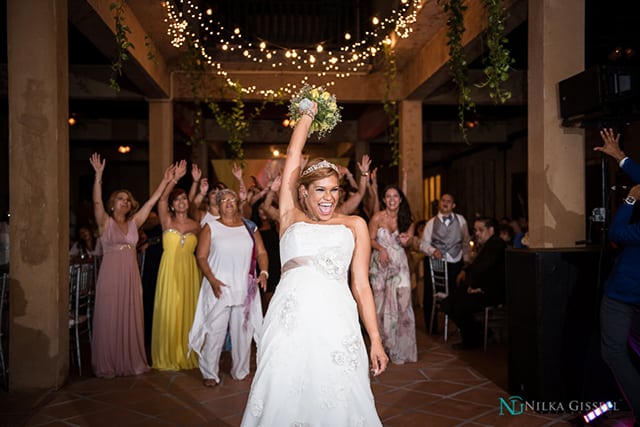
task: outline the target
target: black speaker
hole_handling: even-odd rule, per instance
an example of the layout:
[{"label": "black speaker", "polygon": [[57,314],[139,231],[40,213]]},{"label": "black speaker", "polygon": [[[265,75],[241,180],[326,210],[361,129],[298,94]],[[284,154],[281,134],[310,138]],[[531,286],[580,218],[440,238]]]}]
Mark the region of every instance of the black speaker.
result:
[{"label": "black speaker", "polygon": [[587,248],[569,248],[571,249],[508,250],[506,256],[507,299],[509,348],[508,365],[509,392],[524,399],[550,402],[619,400],[620,396],[611,372],[600,356],[599,335],[599,304],[602,294],[598,279],[601,262],[599,251]]},{"label": "black speaker", "polygon": [[567,79],[559,82],[560,113],[562,118],[566,120],[623,112],[630,113],[634,107],[634,103],[640,99],[640,73],[638,67],[628,67],[604,65],[597,65]]}]

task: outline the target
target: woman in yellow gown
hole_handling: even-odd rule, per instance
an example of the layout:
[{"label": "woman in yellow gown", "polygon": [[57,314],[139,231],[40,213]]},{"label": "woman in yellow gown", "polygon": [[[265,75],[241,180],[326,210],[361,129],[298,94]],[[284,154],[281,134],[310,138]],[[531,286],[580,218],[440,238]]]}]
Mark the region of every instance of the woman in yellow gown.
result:
[{"label": "woman in yellow gown", "polygon": [[176,370],[198,368],[197,357],[193,354],[188,358],[188,337],[194,317],[201,281],[201,274],[197,266],[195,255],[198,234],[200,230],[199,223],[188,217],[189,203],[186,192],[181,189],[174,189],[175,184],[186,174],[186,161],[177,162],[174,174],[174,178],[165,189],[158,203],[158,214],[162,227],[163,253],[159,268],[154,307],[151,353],[153,368],[161,370]]}]

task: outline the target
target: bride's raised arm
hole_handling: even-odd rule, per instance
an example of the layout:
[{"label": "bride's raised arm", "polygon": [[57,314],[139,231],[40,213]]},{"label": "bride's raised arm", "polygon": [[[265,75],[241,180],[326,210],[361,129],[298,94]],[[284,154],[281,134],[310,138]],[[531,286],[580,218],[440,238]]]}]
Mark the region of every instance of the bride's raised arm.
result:
[{"label": "bride's raised arm", "polygon": [[301,109],[301,116],[296,124],[291,136],[287,150],[287,155],[282,174],[282,182],[279,197],[280,225],[280,235],[282,235],[288,226],[295,222],[295,212],[298,207],[298,192],[297,185],[300,174],[300,166],[302,158],[302,151],[307,139],[311,125],[317,111],[317,106],[314,101],[311,108]]}]

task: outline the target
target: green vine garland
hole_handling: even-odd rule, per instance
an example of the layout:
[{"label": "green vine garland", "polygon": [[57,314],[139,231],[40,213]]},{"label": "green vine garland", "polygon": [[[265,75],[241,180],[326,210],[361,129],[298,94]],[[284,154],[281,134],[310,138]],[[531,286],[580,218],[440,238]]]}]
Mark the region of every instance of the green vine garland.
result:
[{"label": "green vine garland", "polygon": [[204,86],[202,80],[204,73],[204,69],[203,62],[200,57],[199,51],[196,45],[191,38],[188,38],[186,44],[187,49],[184,53],[180,62],[180,66],[187,74],[190,87],[191,95],[194,101],[194,107],[195,111],[193,117],[193,122],[192,124],[193,132],[186,144],[191,145],[203,142],[202,133],[202,118],[203,114],[202,107],[203,101],[206,102],[200,94],[200,88]]},{"label": "green vine garland", "polygon": [[489,86],[490,96],[497,105],[497,102],[503,103],[510,99],[512,94],[509,90],[502,88],[502,84],[509,79],[509,72],[514,61],[510,56],[510,52],[505,46],[508,40],[504,35],[505,27],[504,22],[507,18],[499,4],[500,0],[483,0],[483,4],[488,13],[488,25],[486,39],[488,51],[488,55],[483,58],[484,70],[487,80],[476,86],[481,87]]},{"label": "green vine garland", "polygon": [[463,0],[437,0],[441,3],[444,10],[448,15],[447,24],[448,29],[447,34],[448,40],[447,44],[449,48],[449,67],[452,79],[458,90],[458,126],[462,134],[463,140],[468,144],[467,130],[465,126],[465,112],[470,111],[475,111],[475,104],[471,97],[471,88],[469,84],[468,71],[468,67],[462,42],[462,36],[465,30],[464,21],[464,12],[468,9]]},{"label": "green vine garland", "polygon": [[134,45],[129,41],[128,36],[131,32],[130,26],[126,25],[124,17],[125,7],[125,0],[119,0],[110,4],[110,11],[115,12],[114,16],[115,26],[115,36],[117,47],[116,56],[111,65],[111,75],[109,81],[110,86],[116,91],[120,91],[120,86],[118,80],[122,75],[123,62],[129,59],[128,48],[135,49]]},{"label": "green vine garland", "polygon": [[385,89],[384,103],[383,107],[388,119],[388,143],[390,147],[392,158],[389,166],[398,166],[400,157],[399,146],[399,123],[397,102],[390,99],[392,86],[395,81],[397,70],[395,54],[389,45],[384,44],[384,75],[386,84]]},{"label": "green vine garland", "polygon": [[[232,82],[223,88],[234,92],[234,94],[230,111],[226,111],[221,108],[219,104],[214,101],[209,101],[208,105],[212,112],[219,126],[229,132],[228,144],[230,148],[232,158],[243,164],[244,158],[244,152],[242,146],[244,137],[248,134],[251,121],[261,114],[268,102],[274,102],[272,98],[264,99],[259,106],[255,107],[251,113],[247,114],[244,103],[242,100],[242,86],[237,82]],[[283,102],[279,100],[278,104]]]}]

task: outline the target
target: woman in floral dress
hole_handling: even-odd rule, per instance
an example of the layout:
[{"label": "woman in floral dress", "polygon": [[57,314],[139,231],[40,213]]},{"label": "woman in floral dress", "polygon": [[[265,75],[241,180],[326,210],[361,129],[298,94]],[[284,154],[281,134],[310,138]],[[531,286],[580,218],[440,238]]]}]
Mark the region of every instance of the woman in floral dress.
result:
[{"label": "woman in floral dress", "polygon": [[369,276],[373,289],[374,299],[384,347],[393,363],[399,364],[417,361],[417,352],[415,328],[415,318],[412,306],[410,272],[405,247],[410,244],[413,230],[410,207],[402,191],[397,186],[388,186],[383,193],[383,201],[384,209],[376,213],[369,222],[369,228],[372,250]]}]

